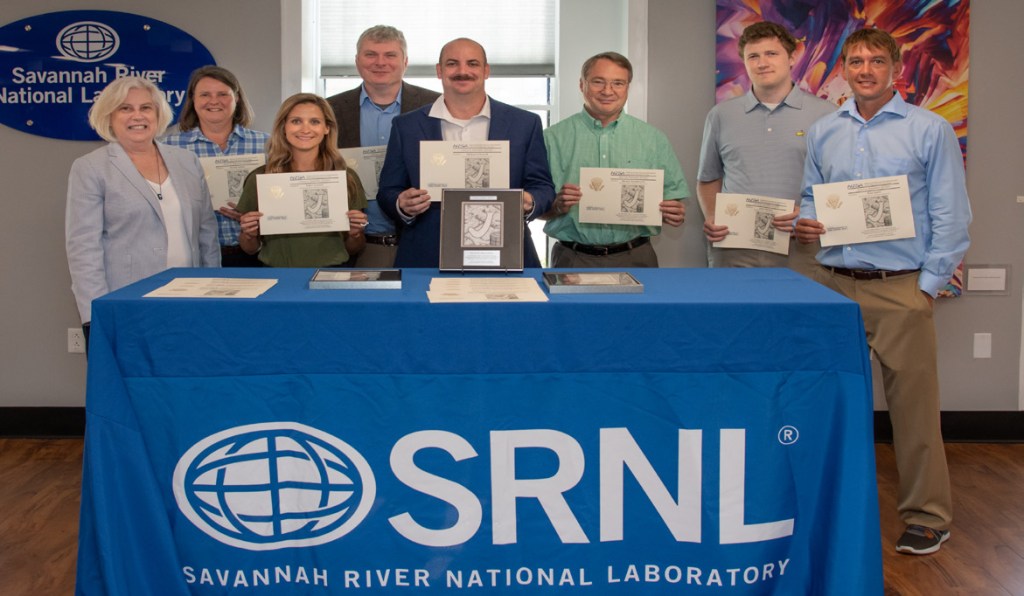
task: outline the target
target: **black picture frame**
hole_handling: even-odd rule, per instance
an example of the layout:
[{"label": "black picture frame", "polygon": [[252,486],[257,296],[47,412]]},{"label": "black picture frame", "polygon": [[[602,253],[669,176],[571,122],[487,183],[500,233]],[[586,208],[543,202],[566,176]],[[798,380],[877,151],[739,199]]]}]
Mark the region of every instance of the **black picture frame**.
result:
[{"label": "black picture frame", "polygon": [[520,272],[524,270],[523,189],[449,189],[442,189],[441,204],[440,271],[499,271]]}]

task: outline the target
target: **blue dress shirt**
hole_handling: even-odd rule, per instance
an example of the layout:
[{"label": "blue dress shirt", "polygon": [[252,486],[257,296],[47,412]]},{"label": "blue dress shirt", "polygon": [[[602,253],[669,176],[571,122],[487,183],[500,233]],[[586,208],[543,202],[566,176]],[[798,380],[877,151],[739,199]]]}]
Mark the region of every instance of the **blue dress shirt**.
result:
[{"label": "blue dress shirt", "polygon": [[909,105],[897,94],[866,122],[856,109],[855,100],[848,100],[838,111],[819,120],[810,129],[808,135],[800,218],[816,219],[812,188],[816,184],[907,175],[916,235],[911,238],[821,248],[817,256],[822,265],[855,269],[904,270],[921,269],[919,288],[933,297],[947,283],[970,244],[968,229],[972,216],[966,188],[963,158],[957,138],[950,124],[929,110]]},{"label": "blue dress shirt", "polygon": [[[402,92],[400,88],[395,102],[384,108],[377,105],[370,99],[363,85],[360,94],[360,144],[364,147],[387,145],[390,134],[392,120],[401,113]],[[365,234],[376,235],[391,235],[396,233],[395,223],[383,213],[374,197],[366,197],[369,199],[366,211],[368,218],[368,224],[365,230]]]}]

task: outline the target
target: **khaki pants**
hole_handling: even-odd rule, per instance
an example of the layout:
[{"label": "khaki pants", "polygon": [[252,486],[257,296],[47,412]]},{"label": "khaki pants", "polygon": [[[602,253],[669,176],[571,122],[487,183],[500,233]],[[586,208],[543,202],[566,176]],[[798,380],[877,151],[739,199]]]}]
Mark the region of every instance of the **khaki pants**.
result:
[{"label": "khaki pants", "polygon": [[367,243],[364,248],[354,259],[349,261],[353,267],[377,269],[386,269],[394,267],[394,262],[398,246],[388,246],[377,244]]},{"label": "khaki pants", "polygon": [[893,428],[894,448],[899,479],[898,509],[901,519],[907,524],[916,524],[940,530],[948,529],[952,520],[952,503],[948,471],[941,432],[937,360],[937,344],[932,308],[926,297],[918,288],[918,274],[910,274],[875,280],[856,280],[819,267],[815,273],[815,280],[857,302],[861,307],[869,345],[880,363],[886,400]]},{"label": "khaki pants", "polygon": [[708,258],[709,266],[713,268],[746,267],[765,267],[788,268],[808,277],[813,277],[815,271],[819,266],[815,258],[820,247],[820,243],[804,244],[792,239],[790,245],[790,251],[788,256],[759,250],[748,249],[718,248],[708,245]]}]

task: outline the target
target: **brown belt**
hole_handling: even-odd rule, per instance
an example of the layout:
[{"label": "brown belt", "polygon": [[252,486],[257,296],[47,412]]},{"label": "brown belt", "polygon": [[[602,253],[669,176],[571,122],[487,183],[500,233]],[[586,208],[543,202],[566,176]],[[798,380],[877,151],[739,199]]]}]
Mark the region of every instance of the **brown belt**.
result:
[{"label": "brown belt", "polygon": [[851,269],[835,267],[826,267],[825,268],[833,273],[858,280],[874,280],[907,275],[916,273],[920,270],[900,270],[896,271],[880,270],[856,269]]},{"label": "brown belt", "polygon": [[398,236],[393,234],[389,235],[366,235],[366,239],[367,243],[388,246],[397,246],[399,241]]},{"label": "brown belt", "polygon": [[605,245],[590,245],[573,242],[558,241],[569,250],[595,256],[605,256],[623,252],[645,245],[650,241],[649,237],[639,237],[634,239],[620,244]]}]

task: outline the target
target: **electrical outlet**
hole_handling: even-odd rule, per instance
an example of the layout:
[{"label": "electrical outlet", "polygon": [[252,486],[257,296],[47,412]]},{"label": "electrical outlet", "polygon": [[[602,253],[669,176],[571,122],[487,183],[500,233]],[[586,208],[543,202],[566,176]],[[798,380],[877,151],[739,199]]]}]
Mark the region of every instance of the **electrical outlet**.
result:
[{"label": "electrical outlet", "polygon": [[976,359],[986,359],[992,357],[992,333],[974,333],[974,340],[973,357]]},{"label": "electrical outlet", "polygon": [[68,328],[67,332],[68,352],[71,353],[85,353],[85,339],[81,328]]}]

